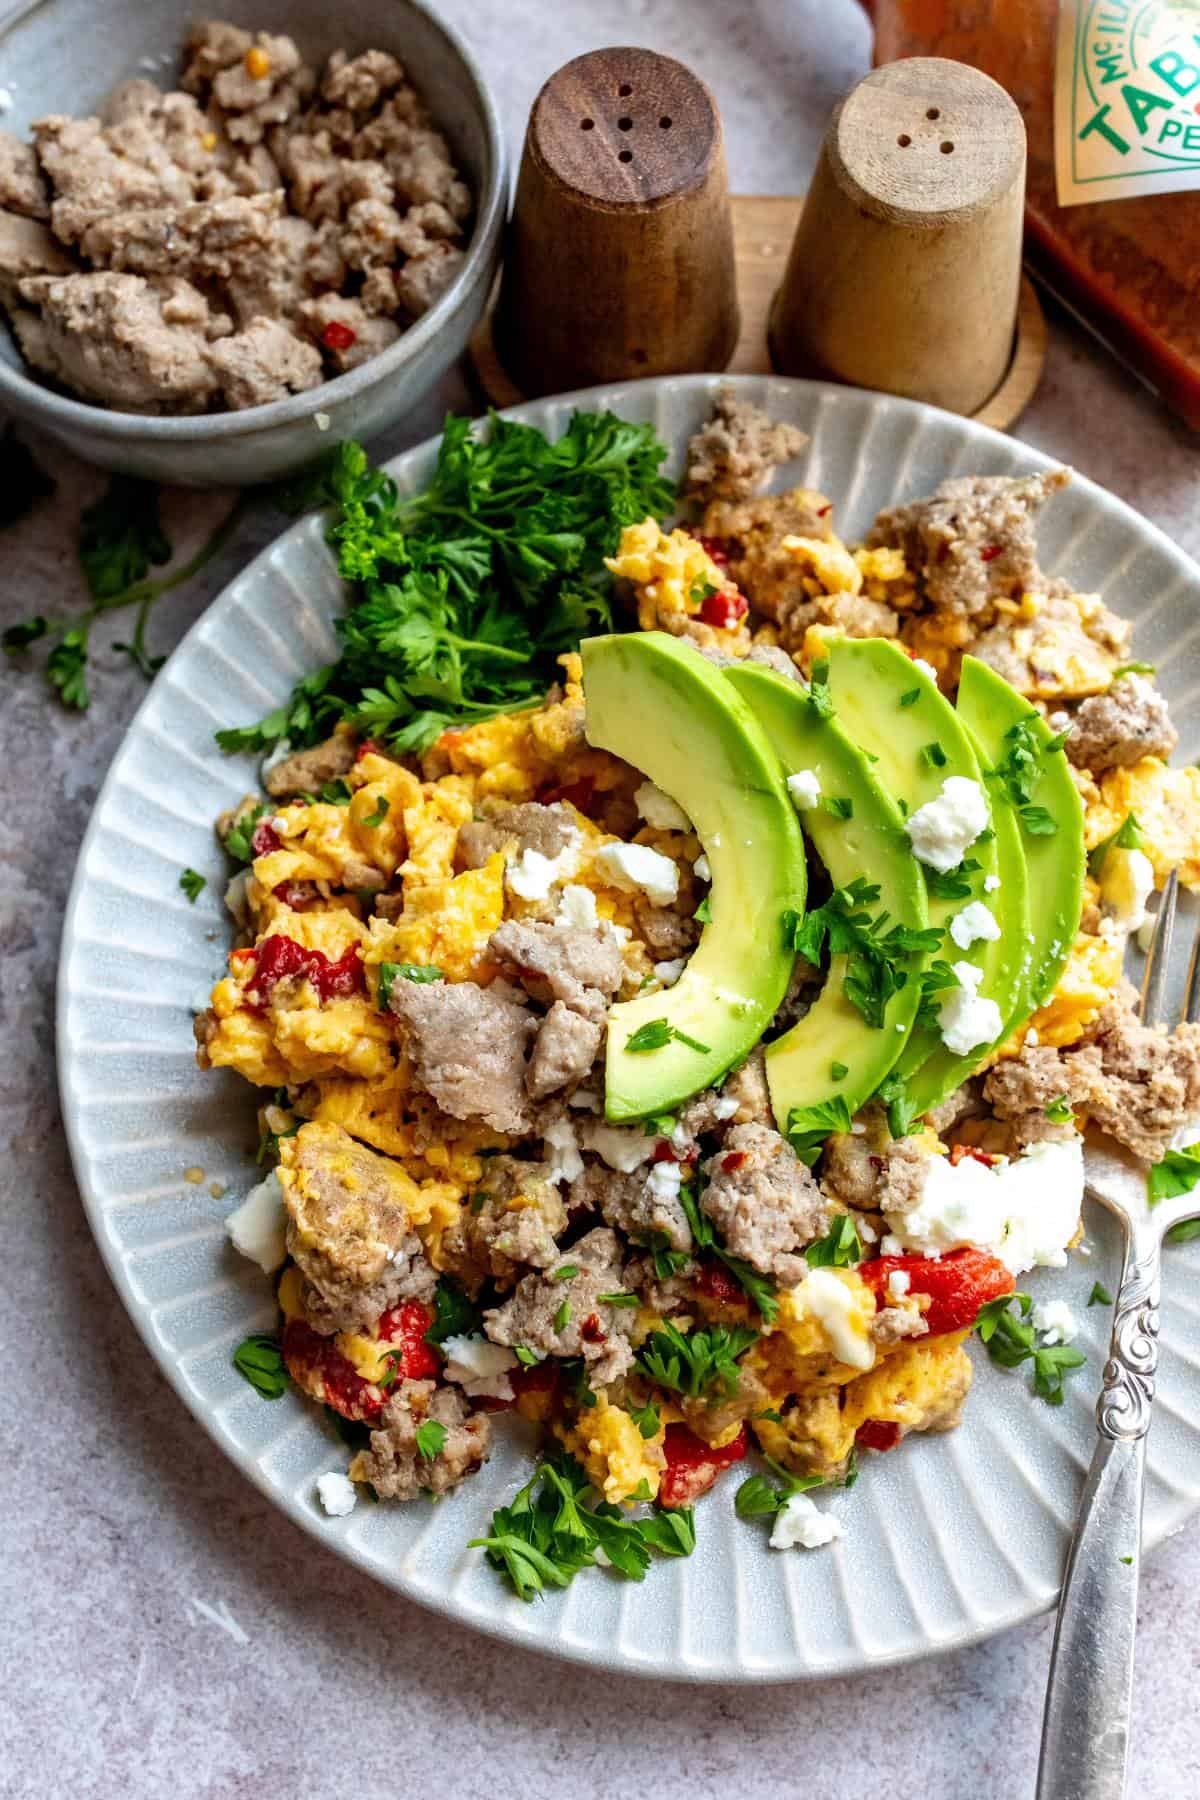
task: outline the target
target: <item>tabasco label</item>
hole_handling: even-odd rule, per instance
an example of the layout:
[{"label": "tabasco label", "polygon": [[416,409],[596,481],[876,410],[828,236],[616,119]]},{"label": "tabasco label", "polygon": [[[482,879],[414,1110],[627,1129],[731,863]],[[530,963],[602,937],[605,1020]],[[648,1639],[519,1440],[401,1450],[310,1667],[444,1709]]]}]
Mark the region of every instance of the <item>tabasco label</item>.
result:
[{"label": "tabasco label", "polygon": [[1200,188],[1200,0],[1060,0],[1055,93],[1055,146],[1057,197],[1061,205]]}]

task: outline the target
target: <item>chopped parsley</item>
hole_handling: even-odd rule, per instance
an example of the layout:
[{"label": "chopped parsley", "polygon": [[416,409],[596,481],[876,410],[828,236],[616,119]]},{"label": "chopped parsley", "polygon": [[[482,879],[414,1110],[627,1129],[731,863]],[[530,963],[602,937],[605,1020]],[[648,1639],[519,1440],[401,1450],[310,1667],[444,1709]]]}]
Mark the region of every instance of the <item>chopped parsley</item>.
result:
[{"label": "chopped parsley", "polygon": [[386,796],[381,795],[374,810],[362,819],[362,825],[367,828],[374,829],[381,825],[387,816],[390,809],[390,803]]},{"label": "chopped parsley", "polygon": [[756,1306],[766,1324],[771,1325],[779,1312],[774,1282],[748,1262],[728,1252],[719,1241],[712,1221],[699,1207],[694,1190],[688,1183],[680,1188],[680,1199],[697,1249],[711,1251],[735,1277],[752,1303]]},{"label": "chopped parsley", "polygon": [[1200,1141],[1177,1149],[1168,1150],[1162,1159],[1151,1167],[1147,1176],[1147,1197],[1151,1208],[1166,1199],[1191,1193],[1200,1181]]},{"label": "chopped parsley", "polygon": [[911,690],[905,692],[900,698],[899,704],[900,708],[905,709],[911,707],[919,700],[921,693],[920,687],[916,687]]},{"label": "chopped parsley", "polygon": [[514,1347],[514,1353],[519,1363],[524,1367],[535,1367],[543,1360],[528,1346],[519,1344]]},{"label": "chopped parsley", "polygon": [[807,1247],[805,1257],[811,1267],[845,1268],[861,1262],[864,1252],[854,1222],[848,1214],[838,1214],[833,1220],[828,1234]]},{"label": "chopped parsley", "polygon": [[274,1334],[263,1332],[249,1334],[235,1349],[232,1359],[234,1367],[262,1398],[275,1401],[284,1395],[290,1383],[279,1340]]},{"label": "chopped parsley", "polygon": [[635,1308],[638,1304],[638,1298],[636,1294],[628,1291],[616,1291],[597,1295],[598,1302],[619,1309]]},{"label": "chopped parsley", "polygon": [[747,1520],[764,1517],[774,1519],[793,1496],[824,1485],[822,1476],[812,1475],[796,1477],[789,1474],[778,1464],[767,1458],[768,1462],[780,1479],[781,1485],[776,1485],[762,1475],[750,1476],[740,1484],[735,1497],[735,1510],[738,1517]]},{"label": "chopped parsley", "polygon": [[829,659],[820,659],[813,662],[808,693],[811,706],[818,716],[824,719],[830,718],[835,713],[829,686]]},{"label": "chopped parsley", "polygon": [[833,1061],[830,1066],[831,1079],[836,1082],[843,1080],[849,1071],[848,1066],[840,1061]]},{"label": "chopped parsley", "polygon": [[662,1048],[672,1041],[678,1041],[699,1054],[709,1055],[709,1046],[703,1044],[671,1024],[666,1018],[648,1021],[634,1031],[626,1041],[625,1048],[630,1053],[646,1053]]},{"label": "chopped parsley", "polygon": [[1110,685],[1127,676],[1135,674],[1155,675],[1157,665],[1151,662],[1143,661],[1132,661],[1116,668],[1111,675]]},{"label": "chopped parsley", "polygon": [[427,1419],[417,1428],[415,1436],[416,1446],[420,1457],[426,1461],[433,1461],[441,1452],[444,1447],[447,1435],[447,1428],[438,1421]]},{"label": "chopped parsley", "polygon": [[425,1342],[439,1348],[450,1337],[475,1335],[482,1331],[482,1312],[458,1284],[443,1274],[438,1280],[434,1296],[434,1320],[424,1335]]},{"label": "chopped parsley", "polygon": [[979,871],[980,865],[975,858],[967,858],[950,870],[943,872],[935,870],[927,865],[923,865],[928,895],[932,898],[949,900],[969,898],[972,890],[970,877]]},{"label": "chopped parsley", "polygon": [[508,1504],[493,1513],[490,1536],[471,1541],[471,1547],[483,1548],[492,1567],[502,1574],[522,1600],[529,1601],[549,1587],[565,1588],[581,1569],[595,1565],[600,1550],[619,1577],[639,1581],[646,1575],[654,1552],[670,1556],[689,1556],[695,1548],[694,1516],[691,1509],[658,1510],[645,1519],[630,1517],[606,1502],[588,1505],[589,1477],[572,1458],[562,1455],[541,1464],[532,1478]]},{"label": "chopped parsley", "polygon": [[323,803],[339,806],[348,806],[352,798],[352,793],[346,781],[340,777],[324,783],[319,789],[317,798]]},{"label": "chopped parsley", "polygon": [[[1013,1293],[984,1304],[977,1314],[975,1329],[993,1361],[1011,1370],[1030,1360],[1033,1366],[1033,1392],[1049,1404],[1060,1405],[1063,1399],[1063,1379],[1066,1374],[1086,1364],[1086,1356],[1071,1345],[1038,1343],[1036,1331],[1031,1319],[1033,1304],[1029,1294]],[[1014,1313],[1008,1309],[1015,1304],[1018,1310]]]},{"label": "chopped parsley", "polygon": [[630,1416],[636,1425],[643,1440],[649,1440],[657,1434],[661,1425],[661,1418],[658,1406],[651,1402],[642,1407],[633,1407],[629,1409]]},{"label": "chopped parsley", "polygon": [[554,1281],[562,1281],[571,1279],[579,1273],[578,1265],[571,1263],[566,1263],[551,1272],[550,1279]]},{"label": "chopped parsley", "polygon": [[720,590],[713,584],[706,580],[699,580],[693,583],[689,591],[689,599],[695,606],[699,607],[708,599],[716,595]]},{"label": "chopped parsley", "polygon": [[564,1299],[558,1308],[554,1316],[553,1325],[556,1333],[561,1334],[568,1324],[571,1316],[571,1308],[569,1300]]},{"label": "chopped parsley", "polygon": [[852,1123],[847,1101],[840,1095],[807,1108],[794,1107],[789,1111],[785,1136],[799,1158],[810,1167],[817,1161],[827,1137],[833,1133],[848,1132]]},{"label": "chopped parsley", "polygon": [[649,1115],[641,1122],[644,1135],[670,1137],[678,1124],[677,1115],[670,1113],[654,1115]]},{"label": "chopped parsley", "polygon": [[1109,851],[1114,848],[1130,850],[1143,848],[1144,840],[1136,815],[1131,811],[1126,816],[1117,831],[1096,845],[1088,854],[1087,863],[1088,873],[1095,878],[1099,878]]},{"label": "chopped parsley", "polygon": [[392,989],[396,980],[400,979],[419,984],[426,984],[442,980],[445,972],[435,965],[400,964],[383,962],[378,965],[377,1003],[379,1011],[386,1011],[389,1006]]},{"label": "chopped parsley", "polygon": [[242,819],[233,825],[224,840],[224,847],[228,855],[237,862],[248,865],[254,857],[252,841],[255,828],[262,818],[273,811],[269,803],[259,803],[249,810]]},{"label": "chopped parsley", "polygon": [[1062,1093],[1044,1108],[1046,1118],[1055,1123],[1074,1123],[1075,1116],[1067,1094]]},{"label": "chopped parsley", "polygon": [[1058,829],[1057,822],[1045,807],[1031,804],[1044,770],[1046,755],[1061,751],[1069,732],[1060,733],[1042,745],[1037,717],[1031,714],[1020,720],[1005,733],[1005,751],[995,769],[987,771],[987,779],[1000,787],[1008,801],[1017,812],[1023,827],[1028,834],[1036,836],[1054,835]]},{"label": "chopped parsley", "polygon": [[845,995],[870,1027],[883,1029],[889,1001],[908,981],[907,963],[911,957],[926,955],[941,945],[942,933],[889,923],[890,916],[885,910],[872,917],[869,907],[879,899],[881,889],[860,876],[846,886],[835,890],[823,905],[802,915],[790,911],[784,914],[785,936],[791,948],[817,966],[827,945],[830,956],[844,955],[847,959],[843,983]]},{"label": "chopped parsley", "polygon": [[910,1100],[905,1088],[903,1078],[894,1070],[881,1083],[874,1097],[885,1107],[889,1131],[893,1139],[899,1139],[911,1134],[917,1114],[916,1104]]},{"label": "chopped parsley", "polygon": [[923,746],[920,752],[920,761],[924,766],[942,768],[946,766],[948,760],[946,752],[939,741],[935,740]]},{"label": "chopped parsley", "polygon": [[822,796],[819,801],[820,808],[833,816],[843,820],[847,820],[853,817],[853,802],[849,797],[827,796]]},{"label": "chopped parsley", "polygon": [[1034,836],[1047,836],[1057,834],[1058,824],[1051,813],[1043,806],[1031,804],[1020,807],[1018,815],[1021,823],[1027,834]]},{"label": "chopped parsley", "polygon": [[207,884],[206,879],[193,869],[188,867],[181,872],[178,883],[179,887],[183,891],[190,903],[194,904],[196,900]]},{"label": "chopped parsley", "polygon": [[705,895],[695,910],[693,916],[697,922],[704,923],[711,922],[712,915],[711,904],[711,893]]},{"label": "chopped parsley", "polygon": [[1110,1305],[1114,1302],[1112,1295],[1101,1282],[1097,1281],[1093,1284],[1087,1303],[1089,1307],[1096,1305]]},{"label": "chopped parsley", "polygon": [[928,966],[921,976],[921,996],[915,1021],[915,1029],[938,1030],[940,1022],[939,1018],[942,994],[961,985],[952,965],[939,958]]},{"label": "chopped parsley", "polygon": [[720,1391],[729,1397],[737,1391],[739,1383],[737,1360],[760,1336],[757,1331],[745,1326],[715,1327],[683,1333],[671,1321],[664,1321],[660,1328],[651,1333],[635,1358],[641,1372],[660,1387],[694,1398]]}]

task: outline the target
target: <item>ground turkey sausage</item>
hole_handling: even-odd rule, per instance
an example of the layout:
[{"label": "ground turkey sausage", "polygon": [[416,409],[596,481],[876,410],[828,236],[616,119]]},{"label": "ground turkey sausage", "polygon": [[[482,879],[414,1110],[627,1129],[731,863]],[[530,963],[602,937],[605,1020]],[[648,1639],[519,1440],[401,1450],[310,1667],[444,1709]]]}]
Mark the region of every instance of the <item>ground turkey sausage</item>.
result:
[{"label": "ground turkey sausage", "polygon": [[544,1268],[560,1259],[556,1239],[567,1227],[567,1210],[546,1164],[525,1162],[506,1155],[488,1158],[480,1185],[460,1214],[458,1222],[442,1236],[441,1253],[444,1264],[474,1292],[488,1278],[505,1287],[511,1287],[519,1275],[531,1267]]},{"label": "ground turkey sausage", "polygon": [[718,1229],[727,1250],[788,1285],[795,1285],[808,1271],[802,1248],[825,1231],[827,1211],[824,1198],[810,1172],[780,1134],[766,1125],[750,1123],[733,1127],[720,1150],[705,1166],[709,1179],[699,1204]]},{"label": "ground turkey sausage", "polygon": [[885,1134],[833,1134],[825,1143],[821,1182],[827,1192],[845,1207],[866,1211],[908,1212],[916,1205],[922,1193],[932,1152],[928,1141],[919,1135],[890,1140]]},{"label": "ground turkey sausage", "polygon": [[618,942],[610,930],[560,926],[509,920],[492,935],[488,953],[514,970],[516,978],[531,996],[544,1004],[559,1000],[574,1011],[593,1019],[602,1017],[612,996],[618,991],[625,973]]},{"label": "ground turkey sausage", "polygon": [[679,1182],[660,1180],[663,1163],[655,1162],[630,1172],[618,1172],[599,1163],[590,1164],[570,1187],[571,1208],[597,1209],[607,1224],[620,1230],[636,1242],[652,1245],[660,1236],[672,1250],[690,1252],[693,1247],[692,1233],[679,1194]]},{"label": "ground turkey sausage", "polygon": [[1037,562],[1033,518],[1046,499],[1069,482],[1069,471],[1061,469],[1017,479],[1002,477],[956,477],[941,483],[932,496],[880,512],[866,540],[868,547],[887,546],[900,548],[911,571],[919,578],[926,603],[935,610],[973,616],[987,609],[994,600],[1044,590],[1044,580]]},{"label": "ground turkey sausage", "polygon": [[357,751],[356,740],[351,732],[338,730],[331,737],[316,745],[288,756],[267,771],[264,781],[265,790],[273,797],[288,798],[303,794],[318,794],[322,786],[347,774],[354,765]]},{"label": "ground turkey sausage", "polygon": [[362,1330],[375,1324],[386,1309],[402,1299],[429,1299],[437,1282],[410,1224],[406,1201],[410,1183],[397,1164],[357,1142],[338,1125],[310,1121],[295,1136],[281,1140],[279,1178],[288,1215],[287,1242],[289,1252],[312,1290],[306,1299],[306,1311],[316,1330]]},{"label": "ground turkey sausage", "polygon": [[741,501],[757,493],[776,467],[799,455],[809,438],[796,427],[773,420],[767,413],[747,402],[738,401],[734,387],[726,384],[718,392],[711,417],[692,437],[687,448],[685,494],[702,505],[714,500]]},{"label": "ground turkey sausage", "polygon": [[605,1303],[601,1295],[626,1292],[620,1242],[613,1231],[597,1227],[563,1253],[560,1266],[575,1269],[565,1280],[533,1273],[523,1278],[510,1300],[484,1313],[484,1330],[491,1341],[514,1348],[521,1345],[539,1357],[584,1358],[590,1380],[603,1387],[625,1372],[634,1355],[628,1336],[634,1310]]},{"label": "ground turkey sausage", "polygon": [[602,1024],[570,1009],[564,1002],[556,1000],[540,1025],[526,1073],[526,1085],[531,1099],[540,1100],[582,1080],[589,1073],[599,1049],[603,1032]]},{"label": "ground turkey sausage", "polygon": [[[483,1464],[490,1450],[490,1422],[486,1413],[471,1410],[460,1389],[436,1386],[433,1382],[402,1380],[384,1408],[377,1428],[371,1431],[369,1449],[359,1452],[350,1465],[350,1479],[369,1483],[380,1499],[410,1500],[423,1492],[442,1495]],[[416,1433],[426,1421],[440,1425],[445,1433],[439,1449],[431,1456],[422,1453]]]},{"label": "ground turkey sausage", "polygon": [[510,995],[469,982],[422,984],[400,980],[392,985],[389,1008],[406,1027],[406,1040],[417,1080],[444,1111],[459,1119],[478,1119],[500,1132],[524,1133],[532,1126],[532,1109],[525,1088],[526,1056],[530,1039],[537,1030],[537,1019]]},{"label": "ground turkey sausage", "polygon": [[457,846],[458,864],[464,869],[484,867],[494,854],[515,845],[517,850],[531,849],[552,860],[579,836],[564,806],[528,802],[500,808],[490,816],[467,822],[460,828]]},{"label": "ground turkey sausage", "polygon": [[1116,680],[1106,692],[1087,698],[1078,709],[1065,747],[1071,762],[1098,775],[1114,767],[1132,766],[1148,755],[1166,760],[1178,744],[1178,733],[1169,719],[1166,701],[1156,688],[1139,674],[1131,674]]}]

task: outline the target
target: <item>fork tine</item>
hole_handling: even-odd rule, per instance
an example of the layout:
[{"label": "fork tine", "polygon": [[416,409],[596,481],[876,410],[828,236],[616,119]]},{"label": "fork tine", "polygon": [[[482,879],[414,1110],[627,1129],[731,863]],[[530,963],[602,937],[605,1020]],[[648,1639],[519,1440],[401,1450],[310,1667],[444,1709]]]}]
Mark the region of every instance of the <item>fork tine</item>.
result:
[{"label": "fork tine", "polygon": [[1140,1012],[1143,1023],[1149,1026],[1170,1022],[1167,997],[1170,954],[1177,906],[1178,882],[1176,872],[1172,871],[1164,887],[1143,981]]},{"label": "fork tine", "polygon": [[1191,954],[1186,997],[1185,1018],[1188,1023],[1200,1023],[1200,927],[1198,927]]}]

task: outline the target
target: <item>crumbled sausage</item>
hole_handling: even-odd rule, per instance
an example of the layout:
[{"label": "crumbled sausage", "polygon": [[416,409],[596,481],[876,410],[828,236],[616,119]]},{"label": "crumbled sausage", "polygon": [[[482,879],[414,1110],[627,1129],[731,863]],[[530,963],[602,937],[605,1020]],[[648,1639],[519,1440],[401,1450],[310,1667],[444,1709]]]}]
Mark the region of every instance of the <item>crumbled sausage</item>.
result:
[{"label": "crumbled sausage", "polygon": [[1126,652],[1133,627],[1107,609],[1097,597],[1053,592],[1030,621],[1018,616],[1005,616],[971,644],[972,654],[992,668],[1019,692],[1031,698],[1053,698],[1104,691],[1109,687],[1115,667]]},{"label": "crumbled sausage", "polygon": [[176,274],[191,280],[226,279],[246,261],[263,255],[280,212],[281,196],[274,194],[248,196],[235,195],[216,200],[190,203],[182,207],[146,207],[127,213],[103,214],[81,232],[79,251],[90,260],[114,269],[146,275]]},{"label": "crumbled sausage", "polygon": [[560,1259],[555,1239],[567,1228],[567,1209],[546,1164],[525,1162],[506,1155],[489,1158],[479,1187],[441,1242],[443,1264],[475,1291],[485,1278],[507,1288],[529,1267],[545,1268]]},{"label": "crumbled sausage", "polygon": [[329,367],[338,373],[357,367],[385,349],[399,338],[400,328],[392,318],[369,316],[359,301],[332,293],[325,293],[313,299],[302,301],[296,310],[297,325],[320,346]]},{"label": "crumbled sausage", "polygon": [[1071,1105],[1091,1082],[1080,1085],[1071,1070],[1071,1060],[1051,1046],[1025,1044],[1017,1056],[1002,1058],[987,1074],[982,1092],[995,1117],[1011,1126],[1015,1143],[1021,1146],[1047,1140],[1068,1140],[1077,1134],[1073,1120],[1057,1122],[1047,1117],[1046,1109],[1065,1095]]},{"label": "crumbled sausage", "polygon": [[530,1130],[533,1112],[525,1090],[526,1052],[538,1023],[525,1007],[504,993],[469,982],[421,984],[398,980],[391,988],[390,1009],[405,1026],[407,1046],[417,1080],[444,1111],[459,1119],[478,1119],[498,1131],[519,1133]]},{"label": "crumbled sausage", "polygon": [[595,1020],[603,1016],[609,999],[618,991],[625,971],[617,940],[607,928],[566,927],[509,920],[492,935],[488,952],[503,964],[512,968],[518,981],[533,998],[541,1002],[562,1001],[571,1009]]},{"label": "crumbled sausage", "polygon": [[798,488],[786,493],[737,502],[714,501],[706,507],[700,529],[704,537],[720,540],[726,551],[730,576],[758,612],[775,620],[785,600],[803,603],[811,598],[805,585],[806,567],[781,546],[789,535],[827,542],[832,534],[830,503],[816,491]]},{"label": "crumbled sausage", "polygon": [[243,330],[215,342],[210,348],[209,359],[227,405],[232,409],[266,404],[312,388],[321,382],[321,360],[318,352],[293,334],[280,320],[259,317],[252,320]]},{"label": "crumbled sausage", "polygon": [[783,1137],[770,1126],[750,1123],[733,1127],[721,1148],[705,1165],[709,1179],[699,1204],[716,1226],[728,1250],[789,1286],[801,1280],[808,1271],[802,1248],[825,1230],[826,1203],[813,1177]]},{"label": "crumbled sausage", "polygon": [[633,908],[636,930],[657,962],[687,955],[698,941],[701,929],[692,914],[678,911],[674,907],[657,905],[641,894],[633,896]]},{"label": "crumbled sausage", "polygon": [[602,1024],[571,1010],[561,1001],[555,1001],[539,1028],[526,1072],[526,1087],[532,1099],[541,1100],[581,1080],[589,1073],[599,1049],[603,1032]]},{"label": "crumbled sausage", "polygon": [[49,193],[33,147],[23,142],[10,132],[0,130],[0,208],[32,219],[44,221],[50,217]]},{"label": "crumbled sausage", "polygon": [[599,1162],[592,1162],[570,1186],[570,1207],[598,1210],[607,1224],[622,1231],[637,1242],[650,1245],[660,1233],[672,1250],[690,1252],[693,1248],[693,1236],[676,1185],[663,1184],[654,1179],[654,1170],[661,1165],[650,1164],[629,1172],[616,1171]]},{"label": "crumbled sausage", "polygon": [[446,242],[435,242],[408,259],[395,273],[396,300],[412,320],[421,317],[446,290],[457,276],[465,261],[464,251]]},{"label": "crumbled sausage", "polygon": [[354,764],[356,755],[356,742],[352,732],[337,730],[331,737],[312,747],[292,754],[269,770],[264,777],[264,786],[270,796],[282,798],[318,793],[322,786],[347,774]]},{"label": "crumbled sausage", "polygon": [[338,50],[330,56],[321,83],[321,96],[329,105],[346,108],[353,113],[370,113],[386,95],[402,85],[405,79],[404,69],[394,56],[379,50],[369,50],[352,58],[344,51]]},{"label": "crumbled sausage", "polygon": [[809,438],[795,426],[773,420],[766,412],[748,402],[740,401],[732,385],[723,385],[718,392],[710,419],[691,437],[686,454],[685,494],[703,505],[713,500],[739,501],[749,499],[759,491],[776,467],[798,456]]},{"label": "crumbled sausage", "polygon": [[870,1326],[872,1339],[880,1349],[887,1349],[906,1339],[922,1336],[928,1334],[928,1324],[914,1306],[887,1306],[875,1314]]},{"label": "crumbled sausage", "polygon": [[153,413],[205,411],[219,393],[207,338],[209,311],[205,297],[187,282],[167,277],[147,279],[133,274],[81,273],[61,276],[37,276],[18,283],[19,296],[37,310],[17,313],[13,326],[27,360],[61,384],[115,410]]},{"label": "crumbled sausage", "polygon": [[515,846],[517,850],[532,849],[552,860],[577,838],[578,832],[562,804],[545,805],[528,802],[502,807],[489,816],[469,821],[460,828],[457,847],[458,864],[464,869],[483,867],[496,852]]},{"label": "crumbled sausage", "polygon": [[429,1299],[437,1281],[410,1226],[406,1197],[412,1186],[400,1166],[356,1141],[338,1125],[312,1121],[281,1142],[279,1178],[288,1215],[287,1248],[313,1292],[306,1309],[316,1330],[361,1330],[374,1325],[384,1311],[402,1299]]},{"label": "crumbled sausage", "polygon": [[1047,498],[1069,482],[1069,470],[1057,469],[1047,473],[1018,478],[970,476],[947,479],[929,497],[885,510],[878,516],[866,540],[869,547],[886,546],[899,548],[921,585],[925,600],[934,610],[975,616],[997,599],[1044,591],[1045,580],[1037,564],[1033,517]]},{"label": "crumbled sausage", "polygon": [[14,303],[22,280],[41,275],[65,275],[73,270],[74,264],[47,227],[36,220],[16,213],[0,212],[0,296],[10,308]]},{"label": "crumbled sausage", "polygon": [[1178,744],[1178,733],[1169,718],[1166,700],[1154,686],[1139,674],[1129,674],[1114,682],[1108,690],[1084,700],[1076,714],[1065,748],[1070,761],[1098,775],[1114,767],[1132,766],[1148,755],[1166,760]]},{"label": "crumbled sausage", "polygon": [[484,1332],[495,1343],[528,1349],[539,1357],[583,1357],[592,1383],[601,1387],[618,1378],[632,1364],[633,1352],[629,1337],[632,1310],[603,1302],[601,1295],[625,1292],[621,1245],[614,1231],[596,1227],[572,1245],[566,1260],[577,1272],[562,1281],[533,1272],[521,1280],[510,1300],[484,1313]]},{"label": "crumbled sausage", "polygon": [[[407,1379],[400,1382],[385,1404],[377,1427],[370,1432],[370,1448],[358,1453],[350,1466],[351,1479],[369,1484],[380,1499],[410,1500],[423,1492],[443,1495],[486,1461],[490,1447],[491,1423],[485,1411],[472,1411],[460,1389]],[[445,1433],[440,1449],[431,1457],[421,1453],[417,1432],[425,1422],[440,1424]]]},{"label": "crumbled sausage", "polygon": [[920,1135],[891,1140],[882,1132],[834,1134],[825,1141],[821,1182],[830,1196],[846,1207],[864,1211],[906,1212],[916,1205],[924,1189],[932,1148],[928,1140]]}]

